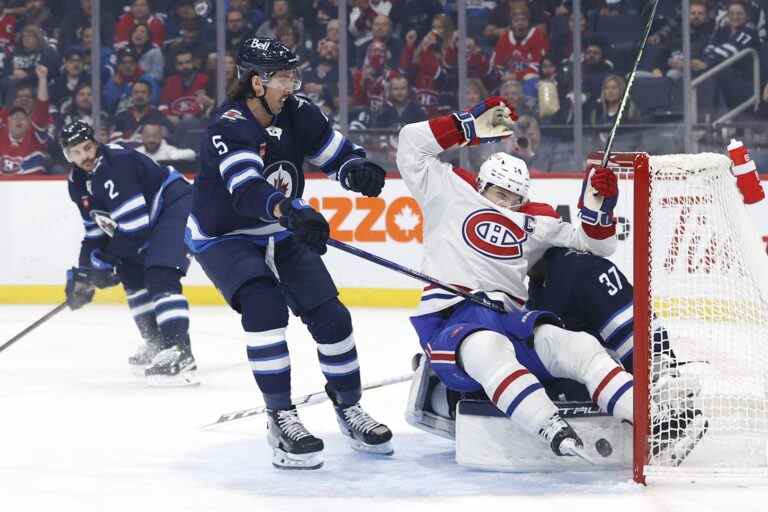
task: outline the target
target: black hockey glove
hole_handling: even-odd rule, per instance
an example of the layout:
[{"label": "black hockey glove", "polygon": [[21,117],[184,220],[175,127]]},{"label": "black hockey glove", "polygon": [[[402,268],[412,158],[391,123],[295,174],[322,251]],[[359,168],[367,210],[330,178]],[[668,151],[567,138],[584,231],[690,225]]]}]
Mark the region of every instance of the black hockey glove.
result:
[{"label": "black hockey glove", "polygon": [[90,282],[97,288],[101,289],[111,287],[120,283],[120,279],[115,270],[115,266],[119,260],[97,249],[91,252],[90,259],[92,267],[89,272],[90,276]]},{"label": "black hockey glove", "polygon": [[368,197],[375,197],[379,196],[385,183],[385,177],[386,171],[378,165],[363,158],[356,158],[343,165],[342,172],[343,185],[351,191],[359,192]]},{"label": "black hockey glove", "polygon": [[286,228],[292,231],[296,240],[297,241],[306,245],[312,250],[320,254],[325,254],[327,249],[326,244],[330,234],[329,225],[324,217],[301,199],[290,199],[286,198],[279,203],[278,210],[281,214],[279,219],[279,223]]},{"label": "black hockey glove", "polygon": [[76,310],[89,303],[93,298],[95,291],[94,287],[90,279],[90,269],[74,267],[67,271],[67,279],[65,291],[67,304],[72,310]]}]

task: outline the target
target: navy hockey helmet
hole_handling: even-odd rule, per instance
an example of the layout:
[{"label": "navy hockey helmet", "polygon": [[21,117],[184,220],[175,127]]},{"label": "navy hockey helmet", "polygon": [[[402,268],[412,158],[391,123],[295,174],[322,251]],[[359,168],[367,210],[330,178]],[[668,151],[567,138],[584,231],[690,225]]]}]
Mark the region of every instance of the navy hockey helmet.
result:
[{"label": "navy hockey helmet", "polygon": [[93,128],[87,123],[81,120],[77,120],[66,125],[62,130],[60,136],[61,145],[66,154],[66,149],[86,141],[89,140],[95,140],[95,136]]},{"label": "navy hockey helmet", "polygon": [[236,66],[238,80],[244,80],[256,73],[266,82],[275,72],[285,70],[295,70],[299,63],[299,57],[287,46],[276,39],[255,37],[244,39],[241,43],[237,53]]}]

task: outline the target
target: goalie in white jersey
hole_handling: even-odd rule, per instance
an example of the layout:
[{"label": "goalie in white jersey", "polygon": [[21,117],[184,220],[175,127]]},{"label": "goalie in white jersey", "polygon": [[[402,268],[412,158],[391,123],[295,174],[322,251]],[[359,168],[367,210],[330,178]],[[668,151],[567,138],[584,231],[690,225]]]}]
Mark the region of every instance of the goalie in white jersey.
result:
[{"label": "goalie in white jersey", "polygon": [[550,205],[528,202],[529,174],[524,161],[504,153],[496,153],[482,164],[478,177],[438,160],[439,153],[456,146],[493,142],[510,135],[516,113],[502,98],[493,97],[467,111],[404,126],[399,135],[397,162],[402,177],[425,213],[423,273],[502,303],[507,311],[505,315],[442,290],[426,287],[423,293],[419,310],[411,319],[432,368],[448,388],[460,392],[484,391],[494,404],[522,429],[545,441],[557,455],[581,455],[582,442],[545,393],[541,382],[554,378],[569,378],[584,384],[601,410],[632,422],[632,377],[617,364],[594,337],[586,333],[564,330],[558,317],[547,311],[526,310],[523,306],[527,299],[526,274],[551,246],[562,246],[606,256],[615,251],[615,226],[612,212],[619,194],[615,175],[607,169],[591,169],[582,186],[579,223],[572,224],[561,221]]}]

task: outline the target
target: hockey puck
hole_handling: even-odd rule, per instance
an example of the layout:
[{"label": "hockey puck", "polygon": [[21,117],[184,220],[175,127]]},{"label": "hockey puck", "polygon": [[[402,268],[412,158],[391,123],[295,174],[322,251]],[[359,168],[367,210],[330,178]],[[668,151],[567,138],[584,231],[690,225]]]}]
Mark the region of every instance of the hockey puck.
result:
[{"label": "hockey puck", "polygon": [[597,452],[603,457],[608,457],[612,454],[613,450],[612,446],[608,440],[604,438],[596,440],[595,447]]}]

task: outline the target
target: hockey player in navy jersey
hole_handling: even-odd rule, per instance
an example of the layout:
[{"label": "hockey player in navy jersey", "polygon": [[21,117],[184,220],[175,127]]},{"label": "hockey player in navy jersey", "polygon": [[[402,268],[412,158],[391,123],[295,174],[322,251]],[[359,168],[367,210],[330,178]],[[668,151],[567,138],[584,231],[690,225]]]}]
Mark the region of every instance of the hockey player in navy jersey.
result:
[{"label": "hockey player in navy jersey", "polygon": [[327,382],[326,389],[333,402],[340,428],[355,449],[382,454],[392,454],[390,429],[370,417],[360,406],[361,392],[360,374],[350,314],[338,299],[335,286],[319,255],[325,253],[330,228],[323,216],[300,199],[304,189],[303,165],[305,161],[319,167],[342,187],[371,197],[379,195],[384,184],[385,171],[365,158],[365,151],[330,126],[321,111],[307,98],[294,94],[300,87],[297,57],[289,48],[270,38],[247,38],[241,43],[237,57],[238,79],[226,103],[219,108],[203,138],[201,150],[202,170],[195,182],[193,207],[187,226],[186,241],[207,274],[233,309],[240,313],[242,325],[248,336],[247,353],[255,379],[268,408],[268,441],[273,448],[273,465],[285,469],[316,469],[322,465],[323,442],[308,432],[291,402],[291,369],[286,337],[289,307],[304,322],[315,341],[320,365]]},{"label": "hockey player in navy jersey", "polygon": [[62,128],[61,138],[64,154],[73,165],[68,181],[69,195],[78,208],[85,227],[85,236],[81,245],[78,266],[67,272],[66,298],[71,309],[78,309],[92,300],[95,288],[105,288],[122,282],[132,314],[146,344],[128,362],[136,367],[145,368],[143,372],[151,385],[183,385],[195,383],[196,364],[190,348],[188,303],[182,292],[180,279],[188,270],[189,260],[184,240],[184,228],[192,203],[191,185],[171,167],[162,167],[138,152],[111,145],[101,145],[95,141],[93,127],[82,121],[76,121]]}]

